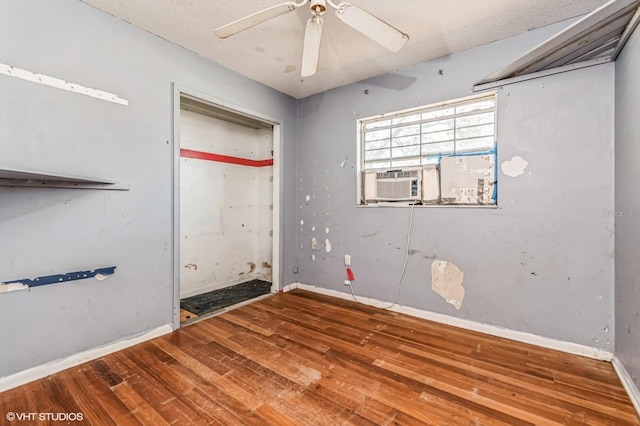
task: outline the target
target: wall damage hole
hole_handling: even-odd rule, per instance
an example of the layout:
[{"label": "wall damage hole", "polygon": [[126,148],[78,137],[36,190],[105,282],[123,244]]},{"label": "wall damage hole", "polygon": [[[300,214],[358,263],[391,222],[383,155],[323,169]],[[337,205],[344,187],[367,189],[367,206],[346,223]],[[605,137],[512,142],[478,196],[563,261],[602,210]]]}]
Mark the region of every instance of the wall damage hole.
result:
[{"label": "wall damage hole", "polygon": [[445,299],[449,303],[459,310],[461,307],[465,292],[463,285],[464,274],[457,266],[450,262],[438,260],[436,260],[431,264],[432,284],[432,290]]},{"label": "wall damage hole", "polygon": [[190,263],[186,265],[183,267],[186,269],[194,270],[197,270],[198,268],[197,264]]},{"label": "wall damage hole", "polygon": [[262,268],[269,269],[273,268],[271,267],[273,266],[269,263],[265,261],[263,262],[262,263]]},{"label": "wall damage hole", "polygon": [[249,273],[255,272],[254,271],[256,267],[256,263],[252,262],[247,262],[247,265],[249,265],[250,269]]},{"label": "wall damage hole", "polygon": [[506,161],[502,163],[501,168],[502,172],[506,175],[512,177],[516,177],[524,174],[524,171],[528,165],[528,162],[519,156],[515,156],[510,160]]}]

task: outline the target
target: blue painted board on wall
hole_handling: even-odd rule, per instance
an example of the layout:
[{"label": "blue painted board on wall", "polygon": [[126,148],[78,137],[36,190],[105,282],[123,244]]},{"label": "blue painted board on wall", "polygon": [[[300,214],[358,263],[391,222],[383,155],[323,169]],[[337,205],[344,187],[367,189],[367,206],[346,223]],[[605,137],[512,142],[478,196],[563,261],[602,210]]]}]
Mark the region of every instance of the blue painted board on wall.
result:
[{"label": "blue painted board on wall", "polygon": [[40,286],[58,283],[91,278],[100,275],[106,276],[114,274],[116,267],[112,266],[113,267],[100,268],[93,271],[80,271],[62,274],[53,275],[38,277],[34,279],[23,279],[3,282],[2,284],[23,284],[32,287]]}]

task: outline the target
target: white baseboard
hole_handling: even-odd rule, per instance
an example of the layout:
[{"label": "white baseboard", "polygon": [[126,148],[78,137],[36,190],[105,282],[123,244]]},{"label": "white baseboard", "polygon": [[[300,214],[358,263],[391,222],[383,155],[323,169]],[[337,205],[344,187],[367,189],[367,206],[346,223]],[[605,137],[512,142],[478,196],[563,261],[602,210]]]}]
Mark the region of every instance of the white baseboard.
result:
[{"label": "white baseboard", "polygon": [[173,331],[172,324],[167,324],[157,328],[136,336],[72,355],[66,358],[53,361],[4,377],[0,378],[0,392],[3,392],[73,367],[83,363],[97,359],[104,356],[169,333]]},{"label": "white baseboard", "polygon": [[633,381],[631,376],[625,367],[617,356],[614,356],[612,363],[615,370],[621,382],[629,397],[639,416],[640,416],[640,390],[638,389]]},{"label": "white baseboard", "polygon": [[294,289],[298,288],[298,284],[301,284],[297,282],[284,286],[281,290],[285,293],[288,292]]},{"label": "white baseboard", "polygon": [[[483,333],[545,348],[599,360],[612,362],[614,356],[612,352],[602,349],[540,336],[530,333],[523,332],[492,325],[486,324],[410,307],[395,305],[388,310],[440,323]],[[300,283],[290,284],[295,287],[289,289],[297,288],[342,299],[353,301],[352,294]],[[358,301],[364,304],[379,308],[387,308],[391,302],[385,302],[375,299],[358,296]]]}]

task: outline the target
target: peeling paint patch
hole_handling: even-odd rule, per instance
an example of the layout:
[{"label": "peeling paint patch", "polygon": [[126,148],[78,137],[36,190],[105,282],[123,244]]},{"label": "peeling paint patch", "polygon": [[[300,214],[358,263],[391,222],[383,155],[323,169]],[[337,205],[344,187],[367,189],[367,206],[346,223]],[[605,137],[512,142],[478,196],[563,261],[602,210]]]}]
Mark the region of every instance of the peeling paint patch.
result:
[{"label": "peeling paint patch", "polygon": [[311,198],[310,195],[306,195],[306,198],[305,198],[308,205],[308,201],[309,202]]},{"label": "peeling paint patch", "polygon": [[254,271],[256,267],[256,263],[252,262],[247,262],[247,265],[249,265],[250,269],[249,273],[254,272]]},{"label": "peeling paint patch", "polygon": [[464,273],[454,264],[446,261],[436,260],[431,264],[432,284],[432,290],[438,294],[457,309],[460,310],[465,293],[463,284]]},{"label": "peeling paint patch", "polygon": [[316,230],[316,226],[314,226],[316,225],[312,226],[312,231],[315,231]]},{"label": "peeling paint patch", "polygon": [[344,167],[348,159],[348,155],[347,157],[346,155],[340,166],[341,168],[345,168]]},{"label": "peeling paint patch", "polygon": [[311,241],[311,248],[313,251],[317,251],[317,240],[314,236]]},{"label": "peeling paint patch", "polygon": [[325,243],[325,248],[326,252],[330,252],[332,248],[331,244],[328,238],[327,240],[326,238]]},{"label": "peeling paint patch", "polygon": [[272,265],[268,262],[264,261],[263,263],[262,261],[262,267],[266,269],[271,269],[272,267]]},{"label": "peeling paint patch", "polygon": [[330,229],[328,226],[325,230],[325,232],[327,235],[328,233],[329,235]]},{"label": "peeling paint patch", "polygon": [[70,83],[60,79],[40,74],[36,74],[26,70],[21,69],[8,65],[0,63],[0,74],[18,78],[35,83],[68,91],[115,103],[123,105],[128,105],[128,101],[120,98],[117,95],[100,90],[88,88],[74,83]]},{"label": "peeling paint patch", "polygon": [[524,171],[528,165],[528,162],[519,156],[515,156],[510,160],[506,161],[502,163],[501,167],[502,173],[508,176],[515,177],[524,174]]},{"label": "peeling paint patch", "polygon": [[315,261],[316,259],[315,254],[312,254],[311,257],[312,261]]},{"label": "peeling paint patch", "polygon": [[15,291],[22,290],[26,290],[30,287],[29,286],[19,283],[15,283],[11,284],[4,284],[0,285],[0,293]]}]

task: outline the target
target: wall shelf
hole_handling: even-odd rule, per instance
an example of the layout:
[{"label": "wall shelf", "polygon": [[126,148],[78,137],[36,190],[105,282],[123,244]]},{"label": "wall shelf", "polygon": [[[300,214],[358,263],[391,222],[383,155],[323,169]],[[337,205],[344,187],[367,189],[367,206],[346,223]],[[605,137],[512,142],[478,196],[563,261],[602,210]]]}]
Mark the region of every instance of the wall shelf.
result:
[{"label": "wall shelf", "polygon": [[100,190],[130,190],[129,185],[123,184],[110,180],[61,174],[56,174],[0,167],[0,187],[49,188],[91,189]]}]

